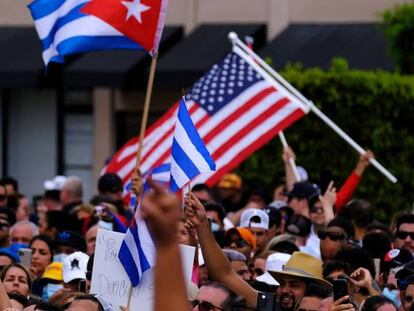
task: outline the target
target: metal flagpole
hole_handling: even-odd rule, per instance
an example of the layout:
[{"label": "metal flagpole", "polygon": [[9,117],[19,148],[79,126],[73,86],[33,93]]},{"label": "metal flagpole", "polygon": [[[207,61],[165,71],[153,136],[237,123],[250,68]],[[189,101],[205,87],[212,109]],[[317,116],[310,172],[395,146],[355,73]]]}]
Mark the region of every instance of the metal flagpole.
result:
[{"label": "metal flagpole", "polygon": [[[238,37],[236,33],[230,32],[228,36],[232,43],[240,48],[247,54],[255,61],[259,64],[275,79],[280,83],[296,97],[300,101],[304,104],[313,112],[324,122],[330,127],[349,144],[360,154],[362,155],[366,154],[366,150],[364,149],[357,143],[331,120],[309,100],[305,97],[270,66],[259,56],[253,51],[246,46]],[[370,158],[369,160],[371,164],[392,182],[395,183],[397,182],[397,178],[388,171],[383,165],[379,163],[376,159]]]},{"label": "metal flagpole", "polygon": [[[289,163],[293,171],[296,181],[299,182],[300,180],[300,178],[295,161],[292,157],[289,157]],[[280,131],[278,135],[284,149],[288,148],[289,147],[283,131]]]}]

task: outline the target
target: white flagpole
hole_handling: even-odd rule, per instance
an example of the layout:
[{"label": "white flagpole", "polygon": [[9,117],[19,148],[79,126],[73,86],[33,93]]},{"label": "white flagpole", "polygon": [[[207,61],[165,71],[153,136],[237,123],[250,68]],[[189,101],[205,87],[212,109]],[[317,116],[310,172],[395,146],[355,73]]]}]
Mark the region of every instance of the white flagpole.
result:
[{"label": "white flagpole", "polygon": [[[331,120],[309,100],[305,97],[288,82],[270,66],[265,62],[253,51],[246,46],[238,37],[236,33],[230,32],[228,36],[232,43],[240,48],[247,54],[251,57],[258,63],[272,76],[296,97],[300,101],[304,104],[320,118],[324,122],[330,127],[349,144],[360,154],[362,155],[366,154],[366,150],[364,149],[358,144],[347,134],[340,128]],[[368,161],[393,183],[397,183],[397,178],[393,175],[381,164],[375,159],[372,158]]]},{"label": "white flagpole", "polygon": [[[289,157],[289,163],[293,171],[296,181],[299,182],[300,180],[300,178],[295,161],[292,157]],[[280,140],[284,149],[286,149],[289,147],[283,131],[280,131],[278,135],[279,135]]]}]

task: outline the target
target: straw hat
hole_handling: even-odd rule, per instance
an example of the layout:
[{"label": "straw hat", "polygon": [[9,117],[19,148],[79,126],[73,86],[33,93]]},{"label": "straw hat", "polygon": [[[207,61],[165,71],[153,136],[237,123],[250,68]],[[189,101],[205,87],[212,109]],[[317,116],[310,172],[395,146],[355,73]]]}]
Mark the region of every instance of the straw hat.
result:
[{"label": "straw hat", "polygon": [[305,281],[313,281],[319,284],[329,290],[332,290],[332,285],[328,282],[323,279],[322,270],[322,262],[317,258],[302,252],[294,252],[287,263],[283,267],[282,271],[278,271],[268,270],[271,275],[278,281],[285,278],[290,277],[297,277],[302,279]]}]

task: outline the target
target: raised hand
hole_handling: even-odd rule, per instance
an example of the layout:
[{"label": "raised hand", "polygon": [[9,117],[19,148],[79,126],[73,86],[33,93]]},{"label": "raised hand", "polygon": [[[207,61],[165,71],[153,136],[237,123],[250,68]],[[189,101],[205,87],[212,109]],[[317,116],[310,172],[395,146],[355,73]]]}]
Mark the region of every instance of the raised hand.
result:
[{"label": "raised hand", "polygon": [[186,219],[186,223],[187,227],[197,227],[202,223],[207,220],[206,212],[204,207],[200,201],[198,199],[193,193],[187,193],[185,199],[185,206],[184,211]]},{"label": "raised hand", "polygon": [[355,310],[354,306],[350,303],[343,303],[346,302],[348,300],[349,302],[349,296],[344,296],[337,300],[332,303],[329,309],[331,311],[355,311]]},{"label": "raised hand", "polygon": [[360,155],[359,160],[355,169],[355,172],[360,176],[362,176],[365,170],[370,164],[370,159],[372,159],[374,158],[374,154],[372,151],[368,150],[364,155]]},{"label": "raised hand", "polygon": [[282,158],[284,162],[288,164],[289,163],[289,159],[292,158],[295,160],[296,160],[296,156],[291,147],[288,147],[283,149]]},{"label": "raised hand", "polygon": [[142,177],[141,173],[139,169],[138,169],[132,174],[131,179],[131,190],[134,194],[137,198],[138,197],[142,194],[143,186]]},{"label": "raised hand", "polygon": [[331,181],[328,186],[323,196],[320,196],[319,198],[323,206],[330,207],[332,208],[334,205],[336,201],[336,196],[337,192],[335,186],[334,188],[334,183],[335,182]]}]

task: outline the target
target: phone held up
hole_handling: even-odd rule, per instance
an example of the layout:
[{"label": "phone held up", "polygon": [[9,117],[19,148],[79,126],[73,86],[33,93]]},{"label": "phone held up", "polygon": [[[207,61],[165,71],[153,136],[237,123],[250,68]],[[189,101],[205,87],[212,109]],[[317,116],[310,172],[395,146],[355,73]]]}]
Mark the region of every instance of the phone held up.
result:
[{"label": "phone held up", "polygon": [[[341,298],[348,295],[348,280],[339,278],[332,281],[333,289],[334,301],[336,301]],[[347,301],[345,301],[341,304],[346,304],[350,303],[348,299]]]}]

